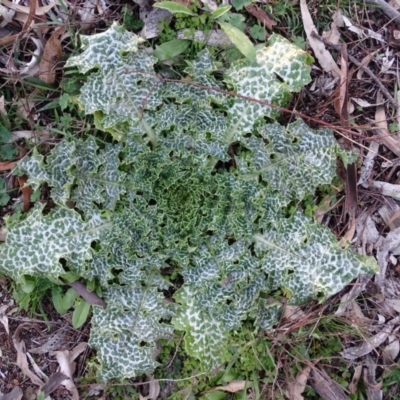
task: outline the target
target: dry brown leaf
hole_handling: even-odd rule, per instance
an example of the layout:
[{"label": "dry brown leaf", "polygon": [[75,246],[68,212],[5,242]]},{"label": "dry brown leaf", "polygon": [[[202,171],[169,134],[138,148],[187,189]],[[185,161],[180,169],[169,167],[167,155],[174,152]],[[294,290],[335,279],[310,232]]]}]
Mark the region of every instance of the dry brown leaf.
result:
[{"label": "dry brown leaf", "polygon": [[19,131],[13,131],[12,133],[12,137],[6,142],[8,143],[12,143],[19,140],[24,139],[30,140],[31,142],[36,143],[49,139],[51,136],[50,132],[46,130],[23,130]]},{"label": "dry brown leaf", "polygon": [[21,400],[23,397],[23,393],[21,388],[19,387],[14,387],[11,392],[8,393],[0,398],[0,400]]},{"label": "dry brown leaf", "polygon": [[25,13],[20,12],[16,12],[15,17],[14,15],[14,20],[18,21],[24,24],[28,21],[29,17],[29,15]]},{"label": "dry brown leaf", "polygon": [[[377,52],[377,51],[369,53],[361,60],[361,65],[365,67],[367,67],[369,63],[373,58]],[[363,68],[359,68],[356,75],[357,79],[361,79],[364,72]]]},{"label": "dry brown leaf", "polygon": [[9,306],[10,305],[2,305],[0,308],[0,322],[4,327],[4,328],[6,331],[7,335],[9,335],[9,326],[8,322],[7,313],[6,312]]},{"label": "dry brown leaf", "polygon": [[247,12],[260,21],[263,25],[264,26],[270,30],[278,23],[262,9],[256,5],[252,4],[245,7],[247,11]]},{"label": "dry brown leaf", "polygon": [[226,385],[214,387],[210,392],[213,392],[218,390],[225,391],[231,393],[235,393],[239,391],[244,390],[246,387],[246,382],[248,381],[242,380],[238,380],[236,381],[232,381],[230,382]]},{"label": "dry brown leaf", "polygon": [[355,394],[357,391],[358,382],[359,382],[362,373],[363,367],[363,365],[357,365],[355,368],[351,383],[350,383],[349,387],[349,391],[351,394]]},{"label": "dry brown leaf", "polygon": [[154,376],[151,376],[146,384],[147,385],[148,393],[145,397],[140,392],[139,394],[140,400],[155,400],[159,397],[161,389],[160,386],[159,381],[154,379]]},{"label": "dry brown leaf", "polygon": [[370,356],[366,356],[366,364],[367,368],[364,368],[363,375],[363,379],[367,387],[367,396],[368,400],[383,400],[383,393],[381,389],[383,385],[383,381],[376,383],[377,365]]},{"label": "dry brown leaf", "polygon": [[13,169],[15,165],[15,162],[0,162],[0,171],[5,171]]},{"label": "dry brown leaf", "polygon": [[60,372],[57,372],[51,376],[43,387],[41,392],[43,392],[45,397],[46,397],[56,390],[62,383],[66,378],[67,380],[67,376]]},{"label": "dry brown leaf", "polygon": [[389,343],[383,348],[382,357],[384,366],[385,365],[390,365],[394,363],[400,351],[400,343],[396,336],[394,335],[389,335],[388,340]]},{"label": "dry brown leaf", "polygon": [[7,235],[7,231],[5,229],[1,228],[0,231],[0,242],[5,242],[6,240]]},{"label": "dry brown leaf", "polygon": [[40,387],[40,388],[44,386],[44,382],[35,374],[29,369],[26,352],[25,342],[19,338],[21,330],[27,327],[30,327],[40,331],[35,325],[28,323],[24,323],[19,325],[15,332],[13,336],[13,343],[15,348],[17,352],[17,360],[16,362],[19,368],[21,369],[22,373],[30,379],[32,383]]},{"label": "dry brown leaf", "polygon": [[400,316],[398,316],[386,323],[382,330],[382,331],[371,337],[366,339],[366,341],[359,346],[350,347],[346,349],[340,353],[345,359],[352,360],[363,356],[368,354],[377,347],[381,345],[393,331],[395,325],[399,323],[400,319]]},{"label": "dry brown leaf", "polygon": [[375,125],[379,128],[374,131],[379,137],[379,141],[383,143],[387,148],[400,157],[400,141],[397,136],[398,135],[390,134],[387,125],[387,119],[383,102],[383,98],[382,94],[379,90],[377,94],[377,98],[376,102],[380,105],[376,107],[375,116]]},{"label": "dry brown leaf", "polygon": [[359,180],[358,179],[358,184],[364,187],[364,188],[368,188],[370,183],[371,176],[375,165],[375,159],[378,154],[379,148],[379,143],[375,141],[371,141],[369,147],[367,155],[364,157]]},{"label": "dry brown leaf", "polygon": [[290,400],[304,400],[304,397],[302,395],[305,389],[307,382],[309,376],[311,371],[311,367],[307,366],[301,371],[297,374],[295,381],[288,384],[286,395]]},{"label": "dry brown leaf", "polygon": [[288,320],[289,321],[297,321],[302,318],[305,317],[305,313],[303,311],[299,306],[289,305],[286,304],[284,308],[283,314],[283,318]]},{"label": "dry brown leaf", "polygon": [[62,329],[57,332],[49,337],[44,344],[38,347],[29,349],[29,352],[33,354],[44,354],[55,351],[59,350],[63,350],[67,348],[67,345],[69,340],[67,335],[65,329]]},{"label": "dry brown leaf", "polygon": [[107,306],[106,302],[102,299],[94,292],[90,292],[87,288],[83,283],[79,281],[76,281],[68,284],[70,286],[91,305],[97,305],[106,308]]},{"label": "dry brown leaf", "polygon": [[338,29],[338,28],[343,26],[344,24],[341,11],[339,8],[333,15],[332,20],[331,26],[330,27],[330,31],[325,31],[321,34],[323,38],[331,43],[335,44],[339,44],[340,37],[340,33]]},{"label": "dry brown leaf", "polygon": [[24,212],[28,212],[30,208],[30,204],[31,200],[32,190],[31,186],[26,186],[26,181],[27,183],[28,177],[25,175],[21,176],[18,176],[17,178],[20,189],[22,193],[23,201],[23,210]]},{"label": "dry brown leaf", "polygon": [[207,6],[209,11],[215,11],[218,7],[217,3],[213,0],[201,0],[202,3]]},{"label": "dry brown leaf", "polygon": [[7,112],[5,108],[5,102],[4,95],[3,95],[1,96],[0,97],[0,114],[6,116],[7,116]]},{"label": "dry brown leaf", "polygon": [[33,37],[28,38],[33,42],[36,48],[33,53],[31,60],[20,70],[20,73],[23,74],[31,76],[36,76],[39,71],[39,62],[40,58],[43,54],[44,48],[42,41]]},{"label": "dry brown leaf", "polygon": [[326,73],[332,73],[336,77],[340,77],[340,69],[334,60],[332,56],[321,41],[316,38],[312,37],[312,32],[318,32],[314,24],[306,2],[306,0],[300,0],[300,5],[304,28],[306,32],[307,38],[316,58],[323,69]]},{"label": "dry brown leaf", "polygon": [[71,351],[67,351],[69,350],[51,352],[50,354],[55,356],[59,364],[60,368],[60,372],[66,376],[67,378],[63,380],[60,384],[66,387],[66,388],[72,395],[72,400],[79,400],[79,396],[78,391],[73,380],[73,375],[75,371],[75,365],[74,361],[87,347],[87,343],[81,342]]},{"label": "dry brown leaf", "polygon": [[15,15],[15,11],[7,8],[0,4],[0,14],[2,18],[2,20],[0,23],[0,27],[2,28],[11,23]]},{"label": "dry brown leaf", "polygon": [[[7,7],[11,9],[22,13],[29,14],[30,12],[30,7],[24,6],[17,4],[10,2],[12,1],[6,0],[1,0],[2,4]],[[45,15],[47,12],[51,10],[54,6],[59,4],[58,0],[54,0],[54,2],[48,5],[41,7],[36,7],[35,14],[37,16]],[[36,3],[35,1],[32,3]]]},{"label": "dry brown leaf", "polygon": [[56,75],[55,68],[62,56],[62,50],[61,43],[60,39],[67,27],[63,26],[53,32],[46,44],[44,50],[43,55],[40,61],[39,68],[40,71],[39,78],[46,83],[50,85],[54,83]]}]

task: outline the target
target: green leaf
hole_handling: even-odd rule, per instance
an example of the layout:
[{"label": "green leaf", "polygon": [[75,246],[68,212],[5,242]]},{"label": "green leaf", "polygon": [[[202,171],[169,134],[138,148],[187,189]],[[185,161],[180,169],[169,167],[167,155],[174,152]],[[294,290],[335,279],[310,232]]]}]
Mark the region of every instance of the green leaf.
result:
[{"label": "green leaf", "polygon": [[225,79],[242,95],[265,103],[261,103],[236,97],[229,111],[231,126],[229,134],[230,140],[239,140],[243,135],[252,131],[257,123],[263,123],[265,117],[275,118],[279,115],[278,111],[268,104],[283,106],[287,105],[293,91],[297,91],[311,80],[310,74],[311,70],[310,64],[311,60],[309,55],[278,35],[272,35],[269,40],[270,46],[257,48],[256,60],[252,62],[245,60],[233,64],[226,74]]},{"label": "green leaf", "polygon": [[3,144],[5,145],[0,145],[0,159],[6,161],[14,159],[17,154],[17,151],[12,144]]},{"label": "green leaf", "polygon": [[[111,225],[99,215],[94,213],[84,221],[78,213],[73,210],[58,208],[52,210],[46,215],[42,215],[44,204],[35,207],[23,221],[18,221],[13,224],[7,235],[7,246],[0,246],[0,272],[6,274],[19,282],[27,275],[50,278],[56,280],[66,272],[61,263],[62,258],[77,268],[86,260],[92,258],[90,244],[98,238],[101,230],[108,229]],[[23,252],[18,250],[24,248]]]},{"label": "green leaf", "polygon": [[53,304],[55,308],[60,315],[64,315],[73,305],[75,301],[78,296],[77,292],[71,288],[67,290],[65,294],[62,293],[62,289],[59,287],[53,286],[52,291],[52,298]]},{"label": "green leaf", "polygon": [[189,47],[190,41],[184,40],[175,39],[164,43],[157,47],[153,54],[160,61],[171,60],[175,57],[181,54]]},{"label": "green leaf", "polygon": [[252,38],[256,40],[263,41],[265,40],[266,32],[265,28],[259,25],[255,25],[251,27],[249,31]]},{"label": "green leaf", "polygon": [[54,92],[54,87],[53,87],[50,85],[35,77],[28,77],[24,79],[22,83],[24,85],[29,87],[30,86],[43,90],[52,91]]},{"label": "green leaf", "polygon": [[312,298],[319,298],[321,302],[328,297],[338,292],[356,276],[362,273],[376,273],[379,269],[374,259],[361,256],[350,249],[341,249],[336,239],[326,227],[315,224],[311,219],[297,212],[291,219],[281,221],[275,229],[269,229],[262,235],[257,236],[256,243],[260,256],[266,251],[262,268],[272,285],[272,289],[276,289],[281,286],[292,294],[289,304],[300,304]]},{"label": "green leaf", "polygon": [[63,111],[67,108],[71,97],[70,94],[66,93],[63,93],[59,98],[59,104],[62,111]]},{"label": "green leaf", "polygon": [[7,205],[10,199],[10,197],[7,192],[6,183],[5,179],[1,177],[0,178],[0,206],[4,206]]},{"label": "green leaf", "polygon": [[244,7],[251,4],[253,2],[250,0],[232,0],[232,4],[236,10],[240,10]]},{"label": "green leaf", "polygon": [[72,317],[72,326],[76,329],[80,328],[86,322],[90,312],[91,306],[87,301],[82,298],[81,298],[79,303],[75,308]]},{"label": "green leaf", "polygon": [[0,124],[0,143],[6,143],[11,139],[12,135],[10,131],[2,124]]},{"label": "green leaf", "polygon": [[254,46],[245,34],[235,27],[227,23],[220,21],[218,22],[225,33],[242,54],[249,60],[254,61],[256,54],[255,48]]},{"label": "green leaf", "polygon": [[185,15],[197,16],[197,14],[193,12],[187,7],[182,4],[174,2],[175,1],[161,1],[163,2],[155,3],[152,7],[164,9],[174,14],[174,13],[187,14]]},{"label": "green leaf", "polygon": [[229,11],[230,11],[231,7],[230,5],[225,5],[219,7],[210,14],[211,18],[216,19],[220,18],[221,16],[225,14]]}]

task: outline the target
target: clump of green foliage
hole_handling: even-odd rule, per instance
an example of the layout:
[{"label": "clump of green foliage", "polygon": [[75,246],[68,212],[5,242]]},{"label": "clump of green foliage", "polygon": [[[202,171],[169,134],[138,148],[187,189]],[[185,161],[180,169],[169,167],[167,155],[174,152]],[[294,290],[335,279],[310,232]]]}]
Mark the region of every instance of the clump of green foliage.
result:
[{"label": "clump of green foliage", "polygon": [[292,92],[299,91],[309,80],[311,57],[278,35],[271,36],[268,47],[256,48],[255,59],[240,59],[225,71],[223,80],[217,78],[217,64],[207,51],[200,52],[197,60],[188,64],[185,78],[179,81],[158,77],[154,69],[155,59],[140,47],[142,39],[115,24],[107,32],[82,38],[83,53],[69,59],[67,66],[77,68],[88,77],[77,100],[86,114],[93,114],[97,129],[110,133],[113,139],[108,144],[94,137],[65,139],[45,158],[36,151],[19,164],[19,172],[29,175],[29,184],[36,189],[45,183],[51,187],[51,197],[57,206],[44,213],[44,205],[38,205],[21,221],[8,224],[7,244],[0,248],[0,270],[21,283],[32,276],[46,278],[57,284],[84,278],[93,287],[100,286],[108,308],[93,307],[90,343],[96,349],[101,364],[100,377],[105,380],[151,373],[157,366],[157,342],[174,336],[174,331],[183,332],[186,355],[199,359],[202,370],[211,371],[230,357],[228,345],[233,332],[240,331],[243,323],[252,323],[257,331],[272,329],[280,315],[281,303],[272,296],[279,288],[292,305],[316,298],[321,301],[340,290],[359,274],[376,270],[374,262],[347,249],[341,249],[330,231],[299,212],[287,216],[287,206],[295,200],[300,200],[334,178],[336,158],[342,153],[329,130],[312,130],[300,120],[285,127],[273,122],[278,113],[271,105],[286,106]]}]

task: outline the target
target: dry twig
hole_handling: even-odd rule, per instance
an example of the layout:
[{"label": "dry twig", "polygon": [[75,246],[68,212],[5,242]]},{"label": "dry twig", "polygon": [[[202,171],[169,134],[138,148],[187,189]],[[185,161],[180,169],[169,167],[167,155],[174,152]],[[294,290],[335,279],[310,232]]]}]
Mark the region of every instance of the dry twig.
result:
[{"label": "dry twig", "polygon": [[[348,59],[354,64],[361,69],[373,79],[373,81],[377,84],[379,88],[394,108],[398,109],[399,107],[396,101],[386,88],[379,79],[368,67],[364,65],[351,55],[348,55]],[[316,32],[312,31],[312,36],[322,41],[325,45],[341,53],[342,46],[333,44],[319,36]]]}]

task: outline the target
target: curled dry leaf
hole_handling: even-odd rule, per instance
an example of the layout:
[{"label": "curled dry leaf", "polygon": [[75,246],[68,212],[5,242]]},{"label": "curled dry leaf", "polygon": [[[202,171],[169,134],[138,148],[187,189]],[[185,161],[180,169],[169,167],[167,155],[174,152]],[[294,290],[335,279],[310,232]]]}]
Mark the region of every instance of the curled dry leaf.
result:
[{"label": "curled dry leaf", "polygon": [[[30,7],[20,5],[12,2],[8,0],[1,0],[2,4],[7,7],[11,9],[22,13],[29,14],[30,12]],[[59,4],[58,0],[54,0],[51,4],[44,6],[40,7],[36,7],[35,14],[37,16],[45,15],[47,12],[51,10],[54,6]]]},{"label": "curled dry leaf", "polygon": [[7,235],[7,231],[5,229],[1,228],[0,231],[0,242],[5,242],[6,240]]},{"label": "curled dry leaf", "polygon": [[90,304],[92,305],[96,305],[101,307],[106,308],[107,306],[106,302],[102,299],[94,292],[92,292],[88,291],[87,287],[81,282],[77,281],[68,284],[76,291],[76,292]]},{"label": "curled dry leaf", "polygon": [[366,356],[366,364],[367,368],[364,368],[363,375],[363,379],[367,387],[367,396],[368,400],[383,400],[383,393],[381,389],[383,384],[383,380],[378,383],[376,381],[377,365],[370,356]]},{"label": "curled dry leaf", "polygon": [[381,193],[381,194],[385,196],[389,196],[397,200],[400,200],[400,185],[396,184],[392,184],[387,182],[379,181],[375,181],[371,182],[370,187]]},{"label": "curled dry leaf", "polygon": [[3,95],[1,96],[0,97],[0,114],[6,116],[7,116],[7,112],[5,108],[5,102],[4,95]]},{"label": "curled dry leaf", "polygon": [[359,382],[362,373],[363,367],[363,365],[357,365],[355,368],[351,383],[350,383],[349,387],[349,391],[351,394],[355,394],[357,391],[358,382]]},{"label": "curled dry leaf", "polygon": [[376,103],[381,105],[376,107],[375,116],[375,125],[379,128],[375,130],[375,134],[379,137],[379,141],[385,145],[385,146],[399,157],[400,157],[400,141],[397,135],[390,134],[388,128],[387,123],[387,119],[384,106],[382,103],[383,101],[383,97],[382,93],[378,90]]},{"label": "curled dry leaf", "polygon": [[235,380],[237,381],[232,381],[227,384],[228,385],[218,386],[212,389],[212,392],[215,391],[219,390],[224,391],[231,393],[235,393],[237,392],[245,389],[247,381],[243,380]]},{"label": "curled dry leaf", "polygon": [[250,14],[262,23],[267,29],[272,30],[273,26],[275,26],[277,23],[272,17],[267,14],[265,10],[262,9],[255,4],[251,4],[245,7],[248,13]]},{"label": "curled dry leaf", "polygon": [[140,18],[143,22],[144,26],[139,35],[145,39],[149,39],[157,37],[160,33],[159,25],[162,20],[169,21],[171,20],[173,15],[168,11],[164,9],[158,8],[153,8],[150,12],[144,9],[140,11]]},{"label": "curled dry leaf", "polygon": [[285,305],[284,309],[283,318],[288,320],[291,321],[297,321],[302,318],[305,317],[305,313],[303,311],[299,306],[289,305]]},{"label": "curled dry leaf", "polygon": [[340,77],[340,69],[334,60],[332,56],[321,41],[312,36],[312,32],[318,32],[314,24],[306,2],[306,0],[300,0],[301,13],[303,21],[305,31],[310,45],[313,50],[314,54],[324,71],[328,73],[332,73],[336,77]]},{"label": "curled dry leaf", "polygon": [[375,163],[375,159],[378,154],[379,147],[379,143],[375,141],[371,141],[368,151],[367,155],[364,157],[363,164],[361,168],[361,172],[358,184],[366,188],[370,187],[369,186],[369,182]]},{"label": "curled dry leaf", "polygon": [[377,347],[381,345],[385,341],[389,335],[393,330],[395,325],[399,323],[400,319],[400,316],[397,316],[386,324],[385,325],[381,332],[378,333],[370,338],[367,338],[365,342],[358,346],[349,347],[340,353],[344,358],[350,360],[354,360],[360,357],[364,356],[368,354]]},{"label": "curled dry leaf", "polygon": [[[365,67],[367,67],[369,63],[373,58],[377,52],[377,51],[369,53],[361,60],[361,65]],[[356,75],[357,79],[361,79],[363,75],[364,71],[364,69],[363,68],[359,68]]]},{"label": "curled dry leaf", "polygon": [[21,341],[19,336],[22,329],[28,328],[33,328],[40,331],[36,325],[28,323],[20,324],[13,335],[13,343],[15,348],[17,352],[17,360],[16,362],[19,368],[21,369],[22,373],[30,379],[32,383],[40,387],[40,388],[44,386],[44,382],[34,373],[29,369],[29,367],[26,352],[25,342],[22,339]]},{"label": "curled dry leaf", "polygon": [[390,365],[394,363],[400,351],[400,343],[396,336],[392,334],[388,336],[388,342],[389,342],[384,348],[382,354],[383,364],[386,365]]},{"label": "curled dry leaf", "polygon": [[0,398],[0,400],[21,400],[23,397],[23,392],[21,388],[19,387],[14,387],[10,392]]},{"label": "curled dry leaf", "polygon": [[2,28],[11,23],[16,12],[15,11],[15,10],[10,9],[0,4],[0,15],[1,15],[3,20],[0,23],[0,27]]},{"label": "curled dry leaf", "polygon": [[331,28],[329,31],[325,31],[322,33],[322,37],[328,41],[334,44],[339,44],[340,37],[340,33],[338,29],[339,27],[343,27],[344,23],[341,11],[339,8],[333,15],[332,19]]},{"label": "curled dry leaf", "polygon": [[25,175],[21,176],[18,176],[17,178],[20,189],[22,193],[23,201],[23,210],[24,212],[28,212],[30,208],[30,204],[32,192],[32,190],[31,186],[26,186],[26,181],[27,183],[28,177]]},{"label": "curled dry leaf", "polygon": [[207,7],[208,7],[208,10],[212,12],[213,11],[215,11],[218,7],[217,3],[213,0],[201,0],[202,3]]},{"label": "curled dry leaf", "polygon": [[144,397],[140,392],[139,394],[140,400],[155,400],[159,397],[160,393],[160,386],[159,381],[154,379],[154,376],[151,376],[146,384],[148,388],[147,387],[148,394]]},{"label": "curled dry leaf", "polygon": [[66,349],[69,339],[64,328],[55,333],[51,335],[43,345],[38,347],[29,349],[29,352],[33,354],[45,354],[53,351],[62,350]]},{"label": "curled dry leaf", "polygon": [[0,306],[0,323],[4,326],[5,332],[6,330],[7,335],[9,335],[9,326],[8,322],[7,313],[6,312],[9,306],[7,305],[4,305]]},{"label": "curled dry leaf", "polygon": [[372,274],[364,274],[359,276],[356,281],[351,290],[347,293],[341,297],[341,301],[340,305],[334,315],[341,316],[344,314],[350,305],[351,301],[355,299],[365,290],[366,286],[371,280],[373,276]]},{"label": "curled dry leaf", "polygon": [[36,144],[42,141],[49,139],[51,136],[49,131],[43,130],[23,130],[19,131],[13,131],[12,133],[12,137],[6,142],[8,143],[12,143],[19,140],[24,139],[26,139]]},{"label": "curled dry leaf", "polygon": [[289,399],[294,400],[304,400],[304,397],[302,395],[305,389],[307,382],[309,376],[311,371],[311,368],[312,367],[308,366],[298,373],[294,382],[289,382],[287,390],[286,395]]},{"label": "curled dry leaf", "polygon": [[20,71],[21,74],[32,76],[37,74],[39,70],[39,60],[43,53],[44,48],[42,43],[41,40],[35,38],[30,36],[30,40],[35,44],[36,48],[33,53],[31,60]]},{"label": "curled dry leaf", "polygon": [[5,171],[10,170],[14,168],[15,164],[14,162],[0,162],[0,171]]},{"label": "curled dry leaf", "polygon": [[61,58],[62,54],[62,50],[60,38],[66,30],[66,26],[62,26],[62,27],[53,32],[46,44],[43,53],[43,55],[40,61],[39,68],[40,71],[39,78],[46,83],[50,85],[54,83],[56,75],[55,68]]},{"label": "curled dry leaf", "polygon": [[61,372],[57,372],[51,376],[43,387],[41,392],[43,392],[45,397],[46,397],[56,390],[62,383],[65,380],[69,378],[66,375]]},{"label": "curled dry leaf", "polygon": [[76,387],[73,380],[73,375],[75,371],[75,365],[74,361],[87,347],[87,343],[82,342],[75,347],[72,351],[65,350],[52,352],[51,355],[55,356],[59,364],[61,373],[67,377],[59,384],[66,387],[66,389],[70,392],[72,396],[72,400],[79,400],[79,395]]}]

